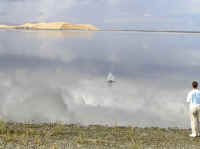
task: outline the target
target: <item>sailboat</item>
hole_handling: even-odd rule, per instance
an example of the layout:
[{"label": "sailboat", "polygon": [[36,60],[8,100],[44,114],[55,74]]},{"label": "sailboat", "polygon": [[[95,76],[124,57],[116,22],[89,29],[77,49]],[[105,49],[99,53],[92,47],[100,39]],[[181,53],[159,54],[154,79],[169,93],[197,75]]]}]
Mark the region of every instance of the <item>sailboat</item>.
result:
[{"label": "sailboat", "polygon": [[116,82],[115,79],[114,75],[111,73],[109,73],[107,77],[107,81],[108,83],[112,83]]}]

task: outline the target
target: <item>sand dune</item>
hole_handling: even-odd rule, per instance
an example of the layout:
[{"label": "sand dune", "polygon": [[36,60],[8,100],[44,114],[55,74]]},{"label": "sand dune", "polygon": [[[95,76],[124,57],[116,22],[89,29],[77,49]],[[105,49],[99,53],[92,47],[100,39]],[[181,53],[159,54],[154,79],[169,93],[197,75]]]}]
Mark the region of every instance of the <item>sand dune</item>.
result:
[{"label": "sand dune", "polygon": [[0,29],[14,29],[14,26],[4,25],[0,25]]},{"label": "sand dune", "polygon": [[13,25],[0,25],[0,29],[33,29],[46,30],[44,29],[51,30],[98,30],[98,28],[92,25],[88,24],[72,24],[65,22],[40,22],[38,23],[28,23],[21,25],[11,26]]}]

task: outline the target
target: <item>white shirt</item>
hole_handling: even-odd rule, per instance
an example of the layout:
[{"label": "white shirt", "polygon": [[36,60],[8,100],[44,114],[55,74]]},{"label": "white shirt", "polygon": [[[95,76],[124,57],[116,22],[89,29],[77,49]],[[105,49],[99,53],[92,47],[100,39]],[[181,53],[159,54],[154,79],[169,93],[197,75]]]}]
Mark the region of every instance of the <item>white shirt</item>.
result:
[{"label": "white shirt", "polygon": [[200,105],[198,104],[192,103],[192,97],[193,93],[198,92],[200,92],[200,90],[196,89],[194,89],[190,91],[187,96],[187,102],[190,103],[190,108],[192,108],[198,106]]}]

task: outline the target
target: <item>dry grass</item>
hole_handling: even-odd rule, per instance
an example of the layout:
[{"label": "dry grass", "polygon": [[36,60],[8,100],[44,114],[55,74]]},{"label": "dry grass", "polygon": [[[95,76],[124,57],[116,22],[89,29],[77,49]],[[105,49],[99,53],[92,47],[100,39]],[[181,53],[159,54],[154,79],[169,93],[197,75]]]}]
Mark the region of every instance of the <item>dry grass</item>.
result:
[{"label": "dry grass", "polygon": [[165,129],[153,127],[149,128],[144,128],[118,127],[116,126],[112,127],[95,125],[87,126],[73,125],[75,124],[67,125],[60,123],[62,122],[50,124],[33,124],[11,123],[5,123],[1,121],[0,124],[0,149],[9,149],[13,148],[26,149],[30,148],[35,149],[78,149],[76,148],[85,149],[136,149],[167,149],[165,148],[174,149],[190,149],[194,148],[196,149],[200,148],[200,137],[196,138],[192,138],[188,137],[190,130],[181,129],[175,128],[171,128]]}]

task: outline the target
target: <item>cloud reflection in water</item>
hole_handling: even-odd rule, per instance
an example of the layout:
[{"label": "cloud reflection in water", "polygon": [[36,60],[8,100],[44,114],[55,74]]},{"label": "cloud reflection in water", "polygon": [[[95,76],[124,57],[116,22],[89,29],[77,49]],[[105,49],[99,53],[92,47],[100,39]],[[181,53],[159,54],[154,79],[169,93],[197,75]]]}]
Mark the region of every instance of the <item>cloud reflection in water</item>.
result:
[{"label": "cloud reflection in water", "polygon": [[[181,38],[184,42],[180,40],[179,34],[139,33],[121,32],[117,33],[107,32],[93,32],[92,38],[87,38],[89,32],[83,32],[81,36],[57,36],[51,36],[53,33],[37,32],[22,32],[8,31],[0,33],[0,93],[1,101],[0,112],[3,117],[9,120],[18,121],[33,121],[37,122],[64,121],[67,123],[96,124],[108,124],[113,125],[117,122],[120,125],[153,126],[170,127],[170,126],[189,127],[189,122],[187,112],[187,106],[184,105],[186,93],[190,88],[190,82],[194,79],[198,79],[199,72],[196,68],[199,64],[196,55],[199,52],[195,50],[196,39],[192,41],[184,37]],[[109,87],[105,79],[110,71],[117,77],[117,82]],[[177,52],[174,52],[174,45],[176,45]],[[86,34],[86,39],[83,35]]]}]

